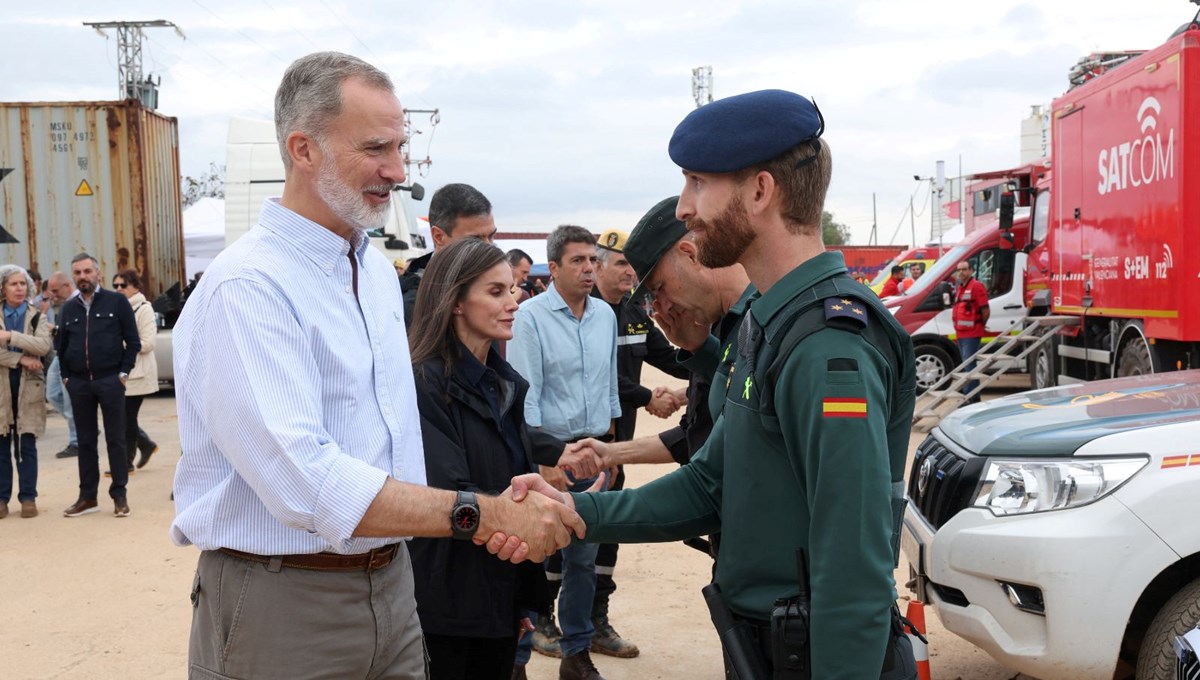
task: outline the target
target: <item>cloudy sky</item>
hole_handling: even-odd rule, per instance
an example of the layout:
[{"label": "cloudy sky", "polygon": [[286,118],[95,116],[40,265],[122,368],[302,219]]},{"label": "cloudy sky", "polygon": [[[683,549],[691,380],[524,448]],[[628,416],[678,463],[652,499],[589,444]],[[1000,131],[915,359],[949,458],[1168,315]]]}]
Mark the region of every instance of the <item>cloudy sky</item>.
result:
[{"label": "cloudy sky", "polygon": [[[913,174],[932,175],[937,160],[946,160],[948,174],[989,170],[1018,164],[1020,122],[1034,104],[1046,104],[1065,90],[1067,69],[1089,51],[1152,48],[1193,17],[1197,7],[1185,0],[1046,0],[1038,2],[919,0],[605,1],[405,2],[398,0],[126,0],[105,2],[3,0],[0,10],[0,99],[11,101],[115,99],[117,64],[115,31],[107,39],[80,24],[85,21],[167,19],[181,27],[185,40],[169,29],[147,29],[143,69],[162,78],[159,111],[180,118],[182,171],[194,175],[223,160],[229,117],[271,118],[273,92],[285,67],[298,56],[325,48],[353,53],[390,72],[407,108],[440,108],[441,124],[414,139],[413,155],[434,160],[422,182],[431,191],[448,182],[472,183],[491,198],[502,231],[541,230],[567,221],[599,230],[631,226],[651,205],[681,188],[680,174],[665,153],[674,126],[692,109],[691,70],[711,64],[716,98],[763,88],[785,88],[816,98],[825,115],[836,168],[827,208],[851,227],[852,243],[866,244],[872,223],[872,193],[877,197],[879,242],[909,242],[907,205],[928,203],[928,184],[913,181]],[[917,239],[929,235],[929,209],[917,207]]]}]

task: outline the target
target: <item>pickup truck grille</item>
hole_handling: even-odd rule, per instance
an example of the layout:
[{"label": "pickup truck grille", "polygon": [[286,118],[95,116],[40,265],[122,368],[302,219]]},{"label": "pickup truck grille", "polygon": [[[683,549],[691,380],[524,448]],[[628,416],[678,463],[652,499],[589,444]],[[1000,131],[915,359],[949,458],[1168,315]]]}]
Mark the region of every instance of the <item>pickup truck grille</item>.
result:
[{"label": "pickup truck grille", "polygon": [[963,456],[950,449],[931,434],[917,449],[909,477],[908,494],[914,505],[935,529],[939,529],[956,514],[971,502],[983,465],[983,459],[973,456]]}]

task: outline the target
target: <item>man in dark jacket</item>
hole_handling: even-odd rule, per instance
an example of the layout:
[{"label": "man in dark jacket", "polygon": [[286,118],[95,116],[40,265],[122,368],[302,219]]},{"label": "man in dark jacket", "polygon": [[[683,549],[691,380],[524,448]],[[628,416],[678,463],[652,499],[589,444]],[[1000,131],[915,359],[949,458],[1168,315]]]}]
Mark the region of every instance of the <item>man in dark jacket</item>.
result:
[{"label": "man in dark jacket", "polygon": [[469,237],[477,237],[491,244],[497,230],[492,214],[491,202],[480,192],[468,184],[457,183],[445,185],[435,192],[430,202],[429,219],[434,250],[411,261],[401,279],[406,327],[411,327],[413,311],[421,279],[433,253],[455,241]]},{"label": "man in dark jacket", "polygon": [[101,289],[98,260],[86,253],[81,253],[72,260],[72,275],[79,293],[63,305],[58,322],[56,344],[63,380],[72,403],[78,435],[80,490],[78,500],[64,511],[65,517],[76,517],[98,511],[97,495],[99,482],[97,405],[103,414],[107,449],[112,478],[109,493],[114,502],[115,517],[126,517],[130,513],[126,491],[128,468],[125,434],[125,383],[141,347],[134,313],[125,295]]}]

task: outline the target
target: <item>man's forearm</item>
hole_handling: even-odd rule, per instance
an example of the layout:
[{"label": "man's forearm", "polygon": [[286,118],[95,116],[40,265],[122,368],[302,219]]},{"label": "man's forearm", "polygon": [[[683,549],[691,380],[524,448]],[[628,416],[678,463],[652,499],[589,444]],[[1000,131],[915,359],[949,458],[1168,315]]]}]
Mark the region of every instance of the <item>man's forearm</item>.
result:
[{"label": "man's forearm", "polygon": [[355,537],[396,537],[405,536],[444,537],[450,535],[450,515],[456,496],[454,492],[402,482],[389,478],[368,508],[354,532]]},{"label": "man's forearm", "polygon": [[604,458],[606,463],[621,465],[630,464],[654,464],[675,462],[670,452],[657,435],[638,439],[610,444],[609,449],[609,455]]}]

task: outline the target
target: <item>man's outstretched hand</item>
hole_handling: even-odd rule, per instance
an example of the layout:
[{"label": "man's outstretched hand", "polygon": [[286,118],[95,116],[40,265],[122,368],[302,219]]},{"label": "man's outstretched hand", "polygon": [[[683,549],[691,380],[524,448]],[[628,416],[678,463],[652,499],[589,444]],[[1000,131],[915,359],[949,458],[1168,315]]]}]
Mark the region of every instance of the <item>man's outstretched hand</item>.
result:
[{"label": "man's outstretched hand", "polygon": [[[478,544],[486,544],[488,550],[502,559],[516,563],[524,560],[541,561],[554,552],[570,543],[572,533],[581,538],[586,534],[586,526],[571,505],[564,504],[560,493],[543,480],[540,487],[556,495],[552,496],[542,492],[523,494],[519,503],[508,490],[500,496],[481,501],[481,525],[473,541]],[[540,479],[539,475],[529,475]]]},{"label": "man's outstretched hand", "polygon": [[[531,473],[512,478],[512,485],[499,497],[522,506],[531,502],[538,504],[548,503],[556,504],[578,521],[578,525],[571,525],[579,539],[585,538],[586,528],[582,520],[574,511],[574,502],[570,493],[562,492],[552,486],[539,474]],[[481,528],[474,539],[477,544],[484,544],[489,552],[505,560],[519,562],[525,559],[540,561],[545,557],[538,557],[533,548],[519,538],[520,534],[497,529],[489,534]],[[603,489],[607,483],[607,473],[601,473],[593,484],[586,490],[590,493]],[[567,542],[559,545],[555,550],[564,546],[570,541],[569,534]]]}]

